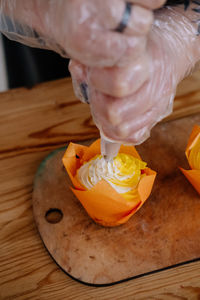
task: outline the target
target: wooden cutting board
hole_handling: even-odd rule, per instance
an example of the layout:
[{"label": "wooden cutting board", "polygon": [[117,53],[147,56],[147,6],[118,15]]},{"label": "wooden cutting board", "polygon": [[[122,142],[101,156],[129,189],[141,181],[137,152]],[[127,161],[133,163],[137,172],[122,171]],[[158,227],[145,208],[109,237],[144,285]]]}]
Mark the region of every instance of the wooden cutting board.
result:
[{"label": "wooden cutting board", "polygon": [[67,274],[84,283],[95,285],[106,285],[115,283],[148,273],[200,258],[200,197],[180,171],[179,166],[187,169],[188,165],[184,153],[188,138],[194,124],[200,124],[200,114],[189,117],[157,125],[152,132],[151,138],[137,148],[143,160],[148,162],[148,166],[158,172],[154,187],[150,197],[141,209],[125,224],[115,228],[104,228],[94,223],[88,216],[69,188],[71,184],[62,164],[63,149],[59,149],[48,156],[41,165],[35,179],[33,198],[33,208],[35,220],[40,234],[46,248],[57,263]]}]

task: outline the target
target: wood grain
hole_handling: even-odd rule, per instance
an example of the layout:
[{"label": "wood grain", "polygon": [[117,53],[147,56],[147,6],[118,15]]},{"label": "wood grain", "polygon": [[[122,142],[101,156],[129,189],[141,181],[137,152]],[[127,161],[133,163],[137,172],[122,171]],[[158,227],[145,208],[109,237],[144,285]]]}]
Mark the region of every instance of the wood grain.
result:
[{"label": "wood grain", "polygon": [[[74,96],[71,84],[71,79],[60,80],[42,84],[37,86],[32,89],[26,89],[22,88],[9,91],[10,92],[0,94],[0,159],[12,156],[20,155],[24,153],[32,153],[38,151],[43,151],[56,148],[60,145],[64,145],[69,141],[80,141],[98,137],[99,133],[92,120],[89,109],[89,106],[78,101]],[[185,80],[178,89],[178,95],[175,101],[174,108],[174,112],[165,120],[171,120],[196,113],[200,112],[200,94],[198,78],[200,78],[199,72],[190,77]],[[184,93],[181,93],[182,89],[184,89]]]},{"label": "wood grain", "polygon": [[48,149],[52,149],[71,140],[74,141],[89,139],[98,136],[98,131],[92,121],[88,105],[83,104],[74,97],[70,78],[42,84],[30,90],[26,89],[19,89],[13,90],[8,93],[4,93],[0,94],[0,101],[1,105],[0,114],[0,126],[1,130],[0,137],[0,152],[1,158],[9,157],[13,155],[38,151],[44,151]]},{"label": "wood grain", "polygon": [[[70,140],[82,140],[96,137],[98,133],[91,120],[88,106],[77,102],[73,94],[70,80],[63,79],[58,81],[41,84],[29,90],[23,88],[0,94],[0,221],[0,299],[88,299],[98,300],[117,299],[200,299],[200,261],[151,275],[111,287],[103,288],[95,288],[82,285],[67,277],[54,263],[46,251],[41,241],[35,226],[32,214],[31,198],[33,178],[39,164],[50,151],[65,144]],[[196,104],[199,110],[199,86],[200,74],[196,72],[196,75],[186,80],[179,90],[179,106],[184,114],[189,114]],[[195,101],[191,104],[190,99],[191,95]],[[177,105],[175,100],[175,109]]]}]

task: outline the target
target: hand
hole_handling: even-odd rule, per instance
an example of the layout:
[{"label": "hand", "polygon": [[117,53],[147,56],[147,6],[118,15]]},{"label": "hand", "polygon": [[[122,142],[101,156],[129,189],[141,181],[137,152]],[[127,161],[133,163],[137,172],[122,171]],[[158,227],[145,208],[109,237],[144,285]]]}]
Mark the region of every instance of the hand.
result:
[{"label": "hand", "polygon": [[[13,39],[18,40],[32,46],[37,46],[51,49],[56,51],[65,56],[69,56],[88,66],[96,66],[101,67],[117,65],[123,65],[131,61],[138,61],[145,51],[146,47],[146,36],[151,27],[153,19],[152,9],[155,9],[163,5],[164,0],[131,0],[128,2],[133,4],[131,11],[131,15],[126,28],[123,33],[117,32],[116,29],[119,25],[122,19],[126,5],[125,0],[50,0],[43,1],[37,0],[0,0],[0,10],[3,22],[3,27],[2,31]],[[9,26],[12,22],[12,32],[9,32]],[[9,16],[9,21],[5,16]]]},{"label": "hand", "polygon": [[[146,36],[151,27],[153,19],[153,14],[151,9],[159,7],[165,2],[162,0],[146,1],[148,0],[138,1],[140,0],[130,1],[134,4],[132,7],[131,16],[126,29],[122,34],[115,30],[118,26],[123,16],[126,4],[125,0],[83,0],[74,0],[65,2],[67,3],[60,6],[64,14],[58,13],[57,15],[58,19],[54,20],[54,24],[60,24],[60,26],[54,26],[55,30],[57,27],[58,33],[55,32],[55,37],[60,45],[68,52],[70,56],[88,66],[96,66],[100,67],[104,66],[123,65],[131,60],[135,60],[145,52],[146,46]],[[65,17],[60,18],[61,14]],[[144,3],[144,7],[140,6]]]},{"label": "hand", "polygon": [[151,65],[151,78],[140,89],[131,95],[119,98],[109,96],[98,91],[87,81],[87,70],[85,67],[74,61],[70,62],[70,69],[72,76],[77,97],[80,99],[82,97],[81,91],[79,87],[82,82],[87,82],[88,86],[88,92],[91,110],[93,118],[97,126],[106,138],[116,142],[138,144],[142,142],[149,136],[151,128],[162,118],[166,115],[170,114],[172,110],[173,100],[175,93],[177,81],[173,74],[173,63],[169,65],[168,61],[163,61],[164,57],[160,52],[161,57],[158,59],[158,53],[155,52],[151,54],[156,55],[157,63]]},{"label": "hand", "polygon": [[[156,21],[149,35],[147,47],[147,52],[150,59],[150,78],[138,89],[130,95],[119,98],[107,95],[98,90],[94,85],[90,75],[93,71],[93,68],[88,68],[75,61],[71,61],[70,68],[74,82],[78,88],[82,82],[88,83],[88,91],[91,110],[95,122],[105,137],[113,141],[124,143],[129,143],[138,144],[142,142],[149,136],[151,128],[159,121],[172,112],[173,101],[177,85],[184,76],[189,73],[196,63],[200,58],[200,52],[199,48],[200,41],[197,32],[197,27],[195,23],[191,21],[191,11],[188,12],[188,16],[179,8],[167,8],[162,10],[156,14]],[[109,70],[110,74],[113,72],[113,76],[104,76],[108,70],[103,69],[99,71],[99,76],[102,80],[108,81],[105,84],[113,86],[113,81],[119,76],[120,68],[114,67]],[[131,74],[131,67],[129,67],[130,76],[134,76],[135,68]],[[121,85],[126,84],[122,81]]]}]

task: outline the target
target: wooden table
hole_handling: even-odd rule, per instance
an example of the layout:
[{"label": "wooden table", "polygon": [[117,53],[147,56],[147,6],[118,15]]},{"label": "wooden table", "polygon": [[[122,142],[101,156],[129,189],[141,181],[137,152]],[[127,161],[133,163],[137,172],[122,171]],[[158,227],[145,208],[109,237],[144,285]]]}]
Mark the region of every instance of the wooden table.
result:
[{"label": "wooden table", "polygon": [[[83,285],[74,281],[63,273],[50,257],[43,245],[38,233],[33,219],[31,202],[33,178],[38,166],[44,157],[52,150],[66,144],[69,141],[77,141],[90,139],[98,137],[98,132],[91,119],[88,106],[81,103],[74,98],[70,78],[41,84],[31,89],[20,88],[0,94],[0,299],[88,299],[200,299],[200,262],[195,262],[142,277],[114,286],[97,288]],[[180,117],[194,113],[200,112],[200,73],[197,73],[184,81],[179,88],[175,103],[174,112],[169,119]]]}]

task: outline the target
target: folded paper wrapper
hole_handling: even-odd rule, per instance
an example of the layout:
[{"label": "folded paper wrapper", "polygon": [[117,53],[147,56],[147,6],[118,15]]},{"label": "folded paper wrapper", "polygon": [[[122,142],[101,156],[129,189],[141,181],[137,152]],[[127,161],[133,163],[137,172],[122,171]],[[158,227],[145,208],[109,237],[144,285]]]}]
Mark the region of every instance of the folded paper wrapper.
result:
[{"label": "folded paper wrapper", "polygon": [[[91,159],[95,156],[101,153],[100,148],[100,138],[88,147],[78,144],[70,143],[63,157],[63,163],[74,186],[71,190],[79,200],[91,218],[97,223],[104,226],[116,226],[124,223],[138,210],[139,210],[149,196],[151,192],[156,175],[156,172],[148,168],[143,169],[146,176],[142,177],[137,187],[137,197],[136,197],[129,201],[127,200],[113,189],[110,184],[103,180],[99,181],[93,188],[87,190],[81,185],[76,176],[77,171],[83,164]],[[119,152],[131,155],[139,159],[141,159],[135,148],[136,147],[122,145]]]},{"label": "folded paper wrapper", "polygon": [[[182,168],[180,168],[180,169],[185,176],[193,186],[200,195],[200,170],[192,168],[191,170],[186,170]],[[200,126],[196,125],[193,128],[193,129],[189,138],[185,153],[189,163],[190,165],[189,155],[191,150],[195,145],[197,141],[200,136]]]}]

